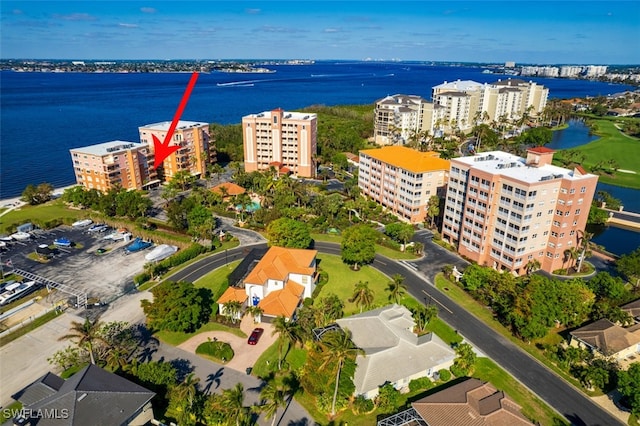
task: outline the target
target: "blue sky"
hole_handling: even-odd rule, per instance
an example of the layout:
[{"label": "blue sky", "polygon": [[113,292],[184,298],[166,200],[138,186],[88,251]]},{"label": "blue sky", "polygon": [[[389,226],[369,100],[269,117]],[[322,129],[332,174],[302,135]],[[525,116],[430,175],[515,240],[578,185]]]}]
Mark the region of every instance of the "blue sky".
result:
[{"label": "blue sky", "polygon": [[598,2],[586,1],[520,1],[500,2],[478,1],[333,1],[146,1],[1,1],[1,58],[100,59],[292,59],[381,59],[487,62],[515,61],[519,63],[555,64],[565,63],[640,64],[640,2],[634,0]]}]

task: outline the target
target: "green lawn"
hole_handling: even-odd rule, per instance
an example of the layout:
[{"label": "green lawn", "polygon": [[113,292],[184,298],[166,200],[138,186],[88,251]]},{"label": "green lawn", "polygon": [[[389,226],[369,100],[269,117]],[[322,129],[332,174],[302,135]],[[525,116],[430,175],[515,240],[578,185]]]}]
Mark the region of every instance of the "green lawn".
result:
[{"label": "green lawn", "polygon": [[487,358],[478,358],[475,365],[475,370],[472,376],[481,380],[490,382],[496,388],[503,391],[517,403],[522,407],[522,413],[529,418],[534,420],[542,425],[553,425],[568,424],[565,419],[561,417],[541,400],[529,391],[526,387],[516,380],[491,360]]},{"label": "green lawn", "polygon": [[240,263],[242,260],[238,260],[228,264],[228,265],[218,268],[202,277],[194,282],[194,286],[201,288],[207,288],[212,291],[214,300],[217,300],[229,286],[228,279],[229,276]]},{"label": "green lawn", "polygon": [[[91,212],[80,210],[76,210],[68,209],[61,200],[55,200],[39,206],[31,206],[27,205],[16,210],[14,210],[0,217],[0,233],[7,233],[14,230],[16,226],[28,222],[34,222],[43,223],[55,219],[61,219],[66,222],[71,223],[80,218],[88,218],[92,216]],[[93,216],[98,216],[94,212]]]},{"label": "green lawn", "polygon": [[[413,260],[418,257],[409,252],[402,252],[377,244],[376,245],[376,253],[383,255],[392,259]],[[342,237],[338,235],[328,234],[319,234],[313,233],[312,236],[313,240],[318,241],[335,243],[340,244],[342,240]]]},{"label": "green lawn", "polygon": [[221,331],[228,332],[243,338],[249,337],[238,328],[229,327],[215,322],[209,322],[194,332],[190,333],[165,331],[159,331],[154,334],[164,342],[174,346],[177,346],[194,336],[201,333],[211,331]]},{"label": "green lawn", "polygon": [[[319,264],[319,268],[328,273],[329,281],[323,286],[315,300],[316,303],[323,297],[331,293],[336,294],[345,304],[344,312],[346,316],[361,312],[355,304],[348,301],[352,296],[355,284],[361,281],[369,283],[369,287],[374,293],[374,300],[373,307],[380,307],[389,304],[388,298],[388,294],[385,289],[391,278],[386,276],[376,269],[368,265],[363,266],[359,271],[354,271],[347,265],[343,263],[340,257],[334,255],[322,254],[318,254]],[[410,298],[410,296],[405,296],[405,298]]]},{"label": "green lawn", "polygon": [[[594,133],[602,137],[601,138],[587,144],[574,148],[576,150],[585,155],[587,159],[581,164],[588,170],[600,161],[612,159],[616,161],[620,169],[632,171],[636,173],[624,173],[618,170],[613,176],[605,175],[604,174],[599,177],[599,181],[610,184],[625,187],[640,189],[640,163],[637,158],[640,158],[640,139],[631,137],[625,134],[615,127],[614,121],[602,119],[592,121],[594,128]],[[562,151],[557,155],[562,156]]]}]

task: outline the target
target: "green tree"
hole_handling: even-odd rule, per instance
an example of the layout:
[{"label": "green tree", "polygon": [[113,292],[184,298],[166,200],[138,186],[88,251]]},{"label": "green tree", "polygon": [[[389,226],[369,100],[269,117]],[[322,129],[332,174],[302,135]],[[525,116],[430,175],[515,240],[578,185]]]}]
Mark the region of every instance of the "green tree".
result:
[{"label": "green tree", "polygon": [[375,399],[378,410],[382,413],[393,413],[397,411],[401,403],[401,394],[391,383],[387,382],[383,386],[379,387],[379,392]]},{"label": "green tree", "polygon": [[248,424],[250,420],[250,412],[249,407],[244,406],[244,389],[242,383],[237,383],[234,388],[222,390],[222,405],[230,425],[234,420],[236,426],[239,426]]},{"label": "green tree", "polygon": [[198,388],[200,379],[193,374],[195,373],[189,373],[181,383],[171,389],[169,393],[170,401],[170,406],[178,413],[177,418],[180,425],[196,425],[197,421],[201,416],[203,410],[202,399]]},{"label": "green tree", "polygon": [[269,243],[270,246],[278,246],[282,247],[306,249],[311,245],[312,238],[307,224],[286,217],[282,217],[271,222],[267,227],[267,231]]},{"label": "green tree", "polygon": [[278,363],[278,369],[282,370],[282,361],[286,358],[285,346],[287,349],[287,353],[291,344],[297,342],[298,338],[297,333],[297,326],[293,321],[289,321],[285,316],[278,316],[272,321],[273,328],[272,335],[278,334],[278,352],[279,356]]},{"label": "green tree", "polygon": [[632,413],[636,416],[640,416],[640,362],[633,362],[626,371],[618,371],[618,390],[623,395],[624,400],[631,410]]},{"label": "green tree", "polygon": [[323,350],[322,352],[324,361],[322,367],[327,367],[330,363],[337,362],[336,376],[330,415],[335,416],[335,409],[338,392],[338,388],[340,381],[340,376],[343,365],[347,359],[351,358],[355,359],[356,355],[364,355],[364,351],[356,347],[351,340],[351,334],[349,330],[343,330],[330,331],[324,334],[321,344]]},{"label": "green tree", "polygon": [[476,354],[473,349],[471,345],[467,343],[463,343],[458,345],[455,349],[456,357],[454,361],[454,367],[465,375],[469,374],[471,372],[476,360]]},{"label": "green tree", "polygon": [[260,392],[262,403],[258,410],[265,414],[267,420],[271,418],[273,419],[271,425],[274,426],[277,418],[277,410],[285,405],[287,401],[286,400],[287,393],[284,387],[276,383],[275,380],[271,380],[264,386]]},{"label": "green tree", "polygon": [[392,276],[392,281],[388,283],[386,290],[389,293],[388,298],[389,302],[398,303],[405,296],[407,288],[406,284],[404,283],[405,277],[397,273]]},{"label": "green tree", "polygon": [[421,305],[411,308],[412,315],[415,322],[418,333],[423,333],[430,322],[437,317],[438,313],[438,309],[436,305],[430,304],[426,306]]},{"label": "green tree", "polygon": [[128,370],[135,376],[147,385],[149,384],[165,386],[167,388],[175,385],[177,381],[178,373],[175,367],[170,362],[154,361],[139,363],[135,360],[131,365],[130,363]]},{"label": "green tree", "polygon": [[195,331],[203,324],[207,322],[212,312],[212,294],[209,289],[197,288],[191,283],[182,281],[176,282],[167,281],[158,285],[151,290],[153,297],[153,302],[146,299],[142,300],[141,304],[149,325],[153,330],[160,330],[177,331],[190,333]]},{"label": "green tree", "polygon": [[194,184],[197,179],[189,170],[180,170],[173,174],[169,184],[178,187],[182,191],[187,190],[190,186]]},{"label": "green tree", "polygon": [[152,201],[148,198],[142,195],[141,191],[129,191],[121,188],[115,196],[116,214],[118,216],[126,217],[130,220],[136,220],[137,218],[146,216],[148,211],[152,205]]},{"label": "green tree", "polygon": [[374,292],[369,288],[367,280],[366,282],[359,281],[355,286],[352,296],[349,300],[349,302],[354,303],[360,307],[360,311],[362,313],[363,307],[370,308],[374,300]]},{"label": "green tree", "polygon": [[320,299],[318,305],[318,309],[322,318],[322,326],[324,326],[334,322],[338,319],[342,318],[344,314],[344,304],[340,298],[334,293],[330,293]]},{"label": "green tree", "polygon": [[360,265],[372,262],[375,257],[375,245],[379,236],[376,231],[368,226],[360,224],[346,229],[343,233],[343,237],[341,245],[341,249],[342,259],[345,263],[353,265],[353,270],[358,270]]},{"label": "green tree", "polygon": [[616,263],[616,267],[619,273],[621,273],[629,282],[633,282],[635,288],[640,288],[640,247],[630,253],[623,255]]},{"label": "green tree", "polygon": [[385,234],[391,238],[399,243],[406,244],[414,235],[415,231],[412,225],[407,223],[399,222],[395,222],[385,226]]},{"label": "green tree", "polygon": [[36,205],[44,203],[51,200],[52,194],[54,189],[52,185],[48,183],[42,183],[36,186],[31,184],[27,186],[24,190],[22,194],[21,200],[26,202],[31,205]]},{"label": "green tree", "polygon": [[231,322],[235,324],[239,318],[242,307],[242,303],[236,300],[231,300],[223,304],[223,308],[224,314]]},{"label": "green tree", "polygon": [[94,345],[98,342],[102,342],[103,338],[100,333],[103,324],[97,320],[92,321],[87,318],[84,322],[72,321],[71,324],[71,328],[69,333],[60,337],[58,340],[76,340],[75,343],[81,348],[86,348],[89,354],[91,363],[96,364],[94,353]]},{"label": "green tree", "polygon": [[440,212],[440,198],[436,195],[434,195],[429,198],[427,206],[427,216],[430,220],[430,227],[431,229],[435,228],[435,219],[439,216]]},{"label": "green tree", "polygon": [[553,134],[549,128],[545,127],[535,127],[529,129],[522,134],[521,138],[521,142],[529,146],[535,146],[533,147],[543,146],[551,142]]}]

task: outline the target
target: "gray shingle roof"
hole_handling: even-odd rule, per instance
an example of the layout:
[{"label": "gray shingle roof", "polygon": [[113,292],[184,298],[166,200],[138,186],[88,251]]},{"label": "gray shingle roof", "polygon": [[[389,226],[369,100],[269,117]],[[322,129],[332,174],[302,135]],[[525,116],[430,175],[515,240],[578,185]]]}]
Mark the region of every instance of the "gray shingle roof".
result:
[{"label": "gray shingle roof", "polygon": [[[102,425],[107,426],[124,424],[139,412],[151,399],[155,394],[147,389],[115,374],[106,371],[94,365],[89,365],[62,383],[57,392],[32,404],[25,404],[25,408],[33,410],[57,410],[58,414],[65,411],[70,414],[67,418],[47,419],[38,419],[37,426],[83,426],[88,425],[97,426]],[[29,395],[31,385],[23,391],[23,395]],[[38,381],[36,385],[42,383]]]}]

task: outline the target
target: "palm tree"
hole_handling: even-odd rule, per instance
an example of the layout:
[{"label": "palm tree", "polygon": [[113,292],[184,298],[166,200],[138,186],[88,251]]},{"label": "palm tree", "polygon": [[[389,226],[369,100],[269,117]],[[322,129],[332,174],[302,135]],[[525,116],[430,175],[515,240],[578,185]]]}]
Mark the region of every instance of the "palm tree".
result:
[{"label": "palm tree", "polygon": [[392,276],[392,281],[388,283],[387,287],[387,291],[389,292],[388,300],[398,304],[401,298],[402,299],[406,293],[407,286],[404,283],[405,277],[397,273]]},{"label": "palm tree", "polygon": [[349,302],[354,303],[360,307],[360,311],[361,313],[364,307],[369,308],[372,304],[374,300],[374,292],[368,287],[368,283],[366,280],[365,282],[359,281],[355,286],[354,291],[352,296],[349,300]]},{"label": "palm tree", "polygon": [[563,253],[563,264],[567,265],[567,267],[565,269],[565,274],[569,275],[568,274],[568,271],[569,267],[568,263],[571,258],[572,260],[572,249],[574,248],[568,248],[570,249],[565,249]]},{"label": "palm tree", "polygon": [[103,324],[97,320],[93,321],[93,322],[87,318],[83,323],[75,321],[71,321],[71,332],[59,338],[58,340],[77,339],[76,344],[81,348],[86,347],[90,356],[91,363],[95,365],[96,363],[93,348],[95,342],[102,342],[106,343],[100,334]]},{"label": "palm tree", "polygon": [[351,339],[351,332],[347,329],[342,330],[332,331],[324,334],[321,344],[323,362],[319,368],[323,369],[333,362],[337,362],[337,367],[333,399],[332,401],[331,416],[335,416],[335,408],[341,371],[345,361],[350,358],[354,358],[358,355],[364,355],[364,351],[354,345]]},{"label": "palm tree", "polygon": [[528,262],[525,267],[527,275],[531,275],[534,271],[539,270],[541,266],[541,264],[537,259],[533,259]]},{"label": "palm tree", "polygon": [[279,371],[282,367],[282,361],[286,355],[283,351],[286,343],[287,352],[290,344],[298,341],[297,327],[294,323],[283,316],[278,316],[272,321],[273,328],[272,335],[279,334],[278,340],[279,360],[278,367]]},{"label": "palm tree", "polygon": [[224,315],[229,319],[235,324],[237,322],[238,316],[241,311],[242,307],[242,303],[236,300],[230,300],[232,301],[224,302],[223,307]]},{"label": "palm tree", "polygon": [[248,306],[245,310],[245,314],[249,314],[253,317],[254,323],[257,323],[261,321],[261,315],[264,313],[263,309],[258,306]]},{"label": "palm tree", "polygon": [[184,380],[170,391],[170,398],[178,404],[179,411],[181,419],[178,419],[181,424],[191,422],[193,416],[198,417],[199,415],[199,398],[198,384],[201,378],[195,377],[195,373],[191,373],[184,378]]},{"label": "palm tree", "polygon": [[235,419],[236,426],[239,426],[245,424],[249,421],[249,408],[244,406],[244,391],[242,383],[237,383],[234,388],[222,390],[222,400],[228,419]]},{"label": "palm tree", "polygon": [[285,406],[287,401],[286,398],[287,393],[283,387],[278,385],[274,380],[270,380],[260,392],[260,396],[263,402],[259,409],[260,411],[264,413],[266,419],[273,418],[271,425],[274,426],[277,418],[277,410],[281,407]]},{"label": "palm tree", "polygon": [[577,269],[578,273],[582,271],[582,266],[586,256],[588,256],[591,254],[588,250],[589,248],[590,242],[594,235],[593,233],[585,232],[581,232],[582,235],[579,240],[579,244],[581,251],[579,258],[579,264]]}]

